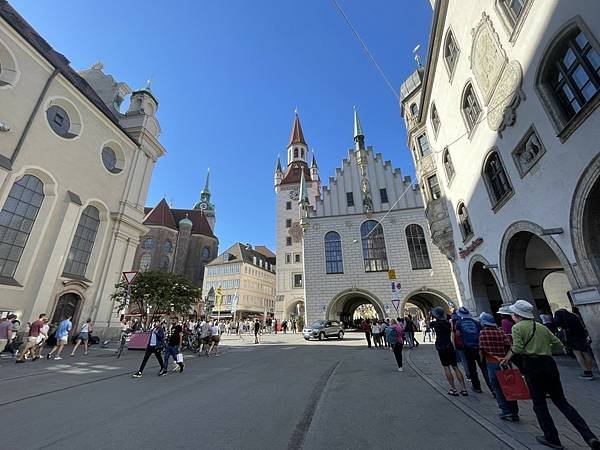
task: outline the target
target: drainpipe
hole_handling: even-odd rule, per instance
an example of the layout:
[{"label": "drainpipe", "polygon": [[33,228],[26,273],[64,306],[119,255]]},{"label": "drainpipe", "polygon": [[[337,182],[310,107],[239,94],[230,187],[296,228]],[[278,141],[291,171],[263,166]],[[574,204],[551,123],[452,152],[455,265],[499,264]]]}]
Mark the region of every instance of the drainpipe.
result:
[{"label": "drainpipe", "polygon": [[56,68],[54,70],[47,80],[38,98],[31,114],[26,124],[20,137],[16,147],[11,155],[8,169],[12,171],[12,165],[16,159],[22,147],[34,120],[35,117],[40,108],[48,90],[52,82],[56,77],[60,71],[60,69]]}]

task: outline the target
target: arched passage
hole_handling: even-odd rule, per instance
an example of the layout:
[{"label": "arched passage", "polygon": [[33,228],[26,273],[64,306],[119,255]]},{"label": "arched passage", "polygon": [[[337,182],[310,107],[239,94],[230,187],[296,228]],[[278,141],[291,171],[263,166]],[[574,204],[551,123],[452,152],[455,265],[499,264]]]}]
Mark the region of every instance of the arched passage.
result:
[{"label": "arched passage", "polygon": [[332,300],[326,312],[326,318],[330,320],[338,320],[343,323],[345,327],[349,327],[353,326],[354,316],[357,311],[361,311],[363,305],[372,305],[366,310],[370,310],[367,314],[375,314],[377,318],[386,318],[383,305],[377,297],[366,291],[353,290],[341,293]]},{"label": "arched passage", "polygon": [[596,180],[585,201],[585,205],[583,213],[583,241],[586,254],[596,276],[600,281],[600,191],[600,176]]},{"label": "arched passage", "polygon": [[541,312],[554,312],[544,289],[544,281],[548,275],[557,272],[556,279],[565,280],[569,283],[568,289],[554,289],[552,293],[552,304],[571,304],[565,292],[572,289],[569,279],[569,273],[561,263],[561,259],[549,245],[540,237],[529,231],[518,231],[505,243],[504,266],[507,284],[514,299],[524,299],[530,302]]},{"label": "arched passage", "polygon": [[285,313],[285,318],[293,319],[299,317],[304,317],[305,313],[305,304],[304,300],[295,300],[287,306]]},{"label": "arched passage", "polygon": [[[414,305],[414,307],[418,308],[424,317],[428,317],[432,309],[438,306],[442,307],[447,312],[449,312],[451,307],[455,306],[453,302],[443,295],[443,294],[429,290],[420,290],[418,291],[414,291],[406,296],[402,304],[402,307],[399,311],[399,315],[406,315],[410,313],[414,315],[410,305]],[[395,311],[391,312],[391,315],[396,315]]]},{"label": "arched passage", "polygon": [[496,314],[503,302],[501,294],[498,285],[494,276],[490,269],[485,267],[486,265],[481,261],[477,261],[472,265],[470,274],[471,282],[471,290],[476,309],[478,313],[485,312]]}]

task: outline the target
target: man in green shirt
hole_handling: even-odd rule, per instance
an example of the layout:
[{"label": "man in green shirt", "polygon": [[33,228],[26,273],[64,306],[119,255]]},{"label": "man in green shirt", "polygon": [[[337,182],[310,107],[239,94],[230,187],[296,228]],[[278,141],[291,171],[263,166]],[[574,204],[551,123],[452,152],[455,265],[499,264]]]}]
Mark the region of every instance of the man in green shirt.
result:
[{"label": "man in green shirt", "polygon": [[600,442],[577,411],[566,399],[560,379],[560,375],[555,361],[552,356],[554,350],[559,350],[563,348],[562,343],[552,334],[548,328],[535,322],[533,312],[533,305],[523,300],[518,300],[509,307],[515,324],[512,329],[513,344],[511,350],[501,362],[506,365],[515,354],[522,358],[522,368],[533,402],[533,408],[544,436],[535,436],[538,442],[551,448],[563,449],[559,435],[548,409],[546,398],[547,393],[555,405],[565,416],[578,431],[591,449],[600,449]]}]

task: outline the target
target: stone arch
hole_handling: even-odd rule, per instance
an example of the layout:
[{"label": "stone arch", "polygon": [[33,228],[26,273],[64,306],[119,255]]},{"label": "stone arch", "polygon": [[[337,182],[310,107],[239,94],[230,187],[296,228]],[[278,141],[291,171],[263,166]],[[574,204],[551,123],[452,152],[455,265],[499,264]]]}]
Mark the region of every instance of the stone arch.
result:
[{"label": "stone arch", "polygon": [[[401,303],[399,310],[400,315],[408,303],[415,305],[423,312],[424,316],[428,315],[429,311],[435,307],[440,306],[447,312],[449,312],[450,308],[458,306],[446,295],[440,291],[426,287],[414,290],[405,296]],[[396,314],[394,310],[392,314]]]},{"label": "stone arch", "polygon": [[344,323],[351,321],[353,313],[360,305],[369,303],[373,306],[380,318],[386,317],[384,304],[377,296],[366,290],[362,289],[347,289],[334,296],[325,309],[325,318],[329,320],[338,320]]},{"label": "stone arch", "polygon": [[472,304],[478,313],[485,312],[496,313],[501,304],[507,303],[502,285],[494,269],[489,268],[490,264],[486,258],[479,254],[474,254],[469,261],[469,287],[473,304]]},{"label": "stone arch", "polygon": [[600,284],[600,248],[595,259],[594,252],[589,234],[589,228],[600,226],[600,213],[598,206],[595,210],[591,200],[600,194],[600,152],[591,162],[581,176],[574,191],[570,214],[571,236],[579,277],[587,285]]},{"label": "stone arch", "polygon": [[[548,308],[547,301],[541,288],[542,280],[534,281],[535,277],[542,277],[546,274],[553,271],[564,271],[572,288],[579,287],[576,277],[566,255],[556,241],[550,236],[542,235],[543,228],[534,223],[526,221],[520,221],[514,223],[505,231],[500,248],[500,267],[506,291],[506,296],[511,302],[520,299],[524,299],[543,308]],[[527,267],[528,264],[536,264],[541,261],[545,262],[542,268]],[[529,252],[534,248],[540,256],[530,255]]]},{"label": "stone arch", "polygon": [[305,317],[305,300],[302,298],[295,298],[286,306],[283,319],[288,319],[287,318],[300,316]]},{"label": "stone arch", "polygon": [[82,320],[82,313],[86,306],[86,291],[89,287],[87,283],[77,280],[69,280],[55,295],[51,310],[48,315],[51,321],[56,312],[56,310],[62,298],[70,294],[78,297],[78,301],[73,315],[72,322],[75,329],[78,323]]}]

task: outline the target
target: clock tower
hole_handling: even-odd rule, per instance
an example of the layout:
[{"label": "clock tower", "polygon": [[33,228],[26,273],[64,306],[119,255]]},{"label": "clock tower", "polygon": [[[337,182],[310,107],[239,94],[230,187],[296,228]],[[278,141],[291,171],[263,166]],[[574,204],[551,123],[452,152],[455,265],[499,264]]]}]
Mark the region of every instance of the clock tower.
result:
[{"label": "clock tower", "polygon": [[277,263],[275,317],[280,321],[301,315],[304,317],[304,275],[302,241],[302,230],[300,224],[300,189],[301,179],[303,174],[309,201],[309,207],[314,204],[316,200],[320,195],[320,185],[318,169],[313,155],[313,165],[308,167],[308,146],[304,137],[298,113],[295,112],[292,129],[286,150],[287,158],[287,166],[282,169],[281,160],[277,158],[274,179],[276,198],[276,249]]},{"label": "clock tower", "polygon": [[213,232],[214,232],[216,222],[215,209],[215,205],[211,201],[211,195],[209,187],[210,173],[210,169],[208,169],[205,182],[205,185],[200,195],[200,201],[194,205],[193,209],[198,209],[202,210]]}]

